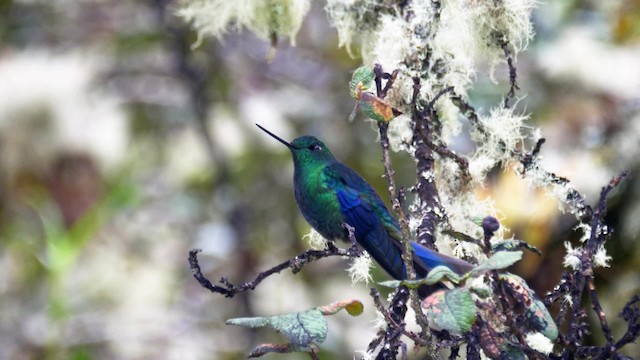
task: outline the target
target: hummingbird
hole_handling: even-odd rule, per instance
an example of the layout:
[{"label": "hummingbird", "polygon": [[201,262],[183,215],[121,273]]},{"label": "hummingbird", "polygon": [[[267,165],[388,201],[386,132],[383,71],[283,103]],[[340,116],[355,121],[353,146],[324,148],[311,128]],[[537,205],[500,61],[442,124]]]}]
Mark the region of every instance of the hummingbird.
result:
[{"label": "hummingbird", "polygon": [[[390,213],[377,192],[360,175],[337,159],[323,142],[312,136],[300,136],[289,143],[256,123],[256,126],[286,146],[291,152],[294,163],[294,195],[298,206],[305,220],[319,233],[328,240],[340,239],[349,242],[349,233],[344,224],[351,226],[354,230],[355,239],[390,276],[398,280],[407,280],[407,271],[402,258],[403,247],[400,241],[402,236],[398,223]],[[443,265],[461,275],[470,270],[472,265],[460,259],[441,254],[412,241],[413,263],[417,278],[424,278],[433,267]]]}]

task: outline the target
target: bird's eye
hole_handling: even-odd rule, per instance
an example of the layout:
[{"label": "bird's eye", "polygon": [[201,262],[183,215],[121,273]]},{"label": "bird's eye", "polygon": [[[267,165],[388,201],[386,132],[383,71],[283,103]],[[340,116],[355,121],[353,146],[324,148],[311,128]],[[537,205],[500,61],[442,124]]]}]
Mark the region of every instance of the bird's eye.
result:
[{"label": "bird's eye", "polygon": [[311,145],[309,148],[313,151],[321,151],[322,149],[322,147],[321,146],[316,144],[317,145]]}]

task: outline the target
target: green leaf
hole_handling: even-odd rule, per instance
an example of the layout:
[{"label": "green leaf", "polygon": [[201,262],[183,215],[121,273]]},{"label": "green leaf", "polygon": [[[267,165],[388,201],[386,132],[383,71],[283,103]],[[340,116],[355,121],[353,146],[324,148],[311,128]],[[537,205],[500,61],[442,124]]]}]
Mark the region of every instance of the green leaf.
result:
[{"label": "green leaf", "polygon": [[542,255],[542,252],[534,246],[529,244],[525,241],[513,239],[503,240],[496,242],[492,244],[492,252],[505,251],[515,251],[519,249],[524,248],[533,252],[539,255]]},{"label": "green leaf", "polygon": [[435,292],[424,300],[421,305],[429,322],[429,326],[433,329],[438,330],[446,330],[455,335],[461,335],[470,330],[476,319],[476,307],[469,291],[465,289],[453,289],[451,290],[443,290]]},{"label": "green leaf", "polygon": [[363,304],[359,301],[353,301],[345,306],[345,310],[352,316],[358,316],[362,314],[363,312]]},{"label": "green leaf", "polygon": [[362,66],[355,70],[355,71],[350,82],[350,88],[351,96],[356,99],[360,99],[360,93],[362,90],[366,90],[370,88],[371,84],[375,78],[375,74],[370,68],[366,66]]},{"label": "green leaf", "polygon": [[287,338],[289,342],[299,347],[305,348],[313,344],[325,342],[328,329],[326,321],[319,309],[311,309],[303,312],[267,317],[241,318],[229,319],[226,323],[232,325],[244,326],[254,328],[269,325]]},{"label": "green leaf", "polygon": [[442,281],[445,277],[454,283],[459,283],[460,279],[459,275],[446,266],[437,266],[430,270],[423,282],[428,285],[433,285],[437,283]]},{"label": "green leaf", "polygon": [[226,322],[227,325],[233,325],[246,327],[251,328],[256,328],[263,327],[269,325],[269,319],[265,317],[247,317],[245,318],[236,318],[228,319]]},{"label": "green leaf", "polygon": [[552,341],[556,340],[558,336],[558,328],[543,302],[537,299],[534,299],[530,307],[526,308],[525,315],[530,326],[541,333],[546,337]]},{"label": "green leaf", "polygon": [[402,286],[406,286],[409,288],[417,288],[424,284],[429,285],[433,285],[444,280],[442,278],[446,278],[456,284],[460,282],[460,276],[449,268],[445,266],[437,266],[430,271],[425,278],[414,280],[393,280],[381,282],[378,284],[385,287],[396,288]]},{"label": "green leaf", "polygon": [[477,276],[487,271],[504,269],[512,265],[521,259],[523,254],[522,251],[501,251],[496,253],[481,264],[473,269],[470,274],[473,277]]},{"label": "green leaf", "polygon": [[379,282],[378,284],[385,287],[392,288],[397,288],[403,285],[403,281],[397,280],[391,280],[387,281]]}]

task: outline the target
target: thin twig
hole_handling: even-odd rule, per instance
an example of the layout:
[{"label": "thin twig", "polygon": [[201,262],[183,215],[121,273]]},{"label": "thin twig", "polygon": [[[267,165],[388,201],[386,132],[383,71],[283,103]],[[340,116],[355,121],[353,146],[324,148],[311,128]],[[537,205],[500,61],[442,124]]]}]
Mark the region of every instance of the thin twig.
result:
[{"label": "thin twig", "polygon": [[198,262],[197,255],[202,250],[198,249],[194,249],[189,252],[189,264],[194,276],[201,286],[209,290],[214,293],[218,293],[230,298],[234,297],[236,294],[255,289],[264,279],[285,269],[290,268],[293,273],[297,273],[305,266],[310,263],[327,257],[338,256],[352,258],[360,256],[363,252],[354,242],[351,247],[344,249],[337,248],[330,242],[325,250],[308,250],[301,254],[293,258],[283,262],[267,270],[262,272],[252,280],[239,285],[235,285],[228,281],[226,277],[221,278],[220,282],[223,286],[214,285],[202,274],[200,266]]},{"label": "thin twig", "polygon": [[517,73],[513,56],[509,44],[506,40],[504,35],[501,34],[497,36],[499,37],[498,44],[502,49],[508,65],[509,71],[509,85],[510,87],[508,92],[504,99],[504,103],[503,104],[505,108],[509,108],[509,101],[515,97],[516,91],[520,89],[517,84]]}]

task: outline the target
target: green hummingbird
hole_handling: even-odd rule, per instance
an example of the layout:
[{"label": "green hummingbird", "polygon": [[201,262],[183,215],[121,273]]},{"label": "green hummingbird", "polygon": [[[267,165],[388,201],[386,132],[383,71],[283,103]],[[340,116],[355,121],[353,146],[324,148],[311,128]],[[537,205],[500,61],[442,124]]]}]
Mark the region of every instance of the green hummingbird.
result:
[{"label": "green hummingbird", "polygon": [[[327,240],[341,239],[349,242],[349,233],[344,223],[354,228],[356,242],[368,252],[375,261],[392,277],[399,280],[407,279],[407,272],[402,257],[401,232],[397,222],[390,213],[378,194],[360,175],[337,159],[326,145],[313,136],[300,136],[289,143],[256,123],[256,126],[286,146],[291,152],[294,162],[294,195],[299,208],[306,221]],[[419,279],[426,276],[430,269],[443,264],[461,276],[473,267],[463,260],[438,253],[412,241],[414,268]]]}]

